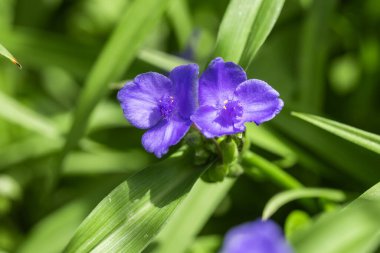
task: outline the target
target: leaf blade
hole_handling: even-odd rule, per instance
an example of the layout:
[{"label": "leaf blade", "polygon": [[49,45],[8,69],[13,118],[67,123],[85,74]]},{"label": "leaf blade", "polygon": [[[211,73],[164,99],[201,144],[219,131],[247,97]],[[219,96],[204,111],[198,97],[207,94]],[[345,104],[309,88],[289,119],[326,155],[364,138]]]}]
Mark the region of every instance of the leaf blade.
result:
[{"label": "leaf blade", "polygon": [[157,241],[158,247],[153,249],[153,253],[159,253],[174,252],[178,253],[185,252],[190,243],[201,229],[204,224],[212,214],[215,209],[222,199],[234,184],[236,180],[227,178],[223,182],[215,183],[206,183],[201,179],[198,180],[189,194],[177,209],[168,223],[162,231],[157,237]]},{"label": "leaf blade", "polygon": [[23,67],[21,65],[14,56],[1,44],[0,45],[0,55],[1,55],[8,59],[9,60],[14,64],[20,69]]},{"label": "leaf blade", "polygon": [[354,143],[367,149],[380,154],[380,136],[375,134],[358,129],[345,124],[344,124],[331,120],[321,117],[309,114],[300,113],[292,112],[292,115],[296,117],[306,121],[327,131],[336,135],[344,139]]},{"label": "leaf blade", "polygon": [[307,230],[303,230],[291,237],[292,244],[297,252],[304,253],[315,253],[319,252],[334,253],[341,253],[374,252],[379,243],[380,229],[380,220],[377,218],[380,211],[380,183],[378,183],[344,208],[335,212],[326,214],[317,219],[315,223],[309,226]]},{"label": "leaf blade", "polygon": [[[224,59],[230,61],[239,62],[248,38],[250,31],[251,26],[258,11],[261,4],[262,0],[232,0],[228,6],[219,29],[217,40],[217,45],[215,51],[215,55],[224,57]],[[235,18],[238,16],[240,18]]]},{"label": "leaf blade", "polygon": [[[61,160],[63,161],[65,157],[78,143],[85,131],[89,118],[95,107],[101,99],[107,92],[108,87],[107,84],[116,79],[129,67],[137,52],[144,40],[160,19],[164,12],[170,0],[137,0],[132,3],[127,10],[102,51],[91,70],[87,79],[83,90],[80,95],[77,107],[74,113],[74,120],[67,137]],[[134,14],[139,13],[139,15]]]},{"label": "leaf blade", "polygon": [[301,189],[295,189],[287,191],[282,192],[272,197],[267,203],[263,210],[262,219],[266,220],[272,216],[276,211],[284,205],[294,200],[302,198],[313,198],[317,197],[319,198],[323,198],[335,201],[343,201],[345,198],[345,194],[341,191],[332,189],[314,188],[303,188]]},{"label": "leaf blade", "polygon": [[195,182],[202,170],[192,167],[189,157],[182,156],[178,154],[158,164],[149,168],[143,170],[131,177],[112,191],[93,211],[80,226],[75,235],[64,252],[103,252],[107,251],[118,252],[139,252],[146,247],[146,246],[158,232],[180,202]]},{"label": "leaf blade", "polygon": [[257,13],[257,16],[253,23],[250,34],[248,39],[247,44],[242,55],[241,64],[246,67],[248,67],[252,61],[254,57],[264,42],[267,38],[279,16],[283,7],[285,0],[266,0],[262,2],[262,3]]}]

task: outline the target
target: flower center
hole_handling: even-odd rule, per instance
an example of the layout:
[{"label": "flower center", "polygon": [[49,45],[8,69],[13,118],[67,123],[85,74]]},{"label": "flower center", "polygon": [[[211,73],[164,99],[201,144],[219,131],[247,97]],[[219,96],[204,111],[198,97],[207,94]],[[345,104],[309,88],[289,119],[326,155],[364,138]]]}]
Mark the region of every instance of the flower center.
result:
[{"label": "flower center", "polygon": [[164,119],[166,119],[170,118],[173,113],[175,108],[176,102],[173,96],[163,96],[159,101],[159,107],[161,115]]},{"label": "flower center", "polygon": [[235,123],[239,122],[241,117],[243,113],[243,108],[239,101],[226,100],[222,103],[224,104],[220,112],[218,119],[219,123],[226,126],[228,125],[232,125]]}]

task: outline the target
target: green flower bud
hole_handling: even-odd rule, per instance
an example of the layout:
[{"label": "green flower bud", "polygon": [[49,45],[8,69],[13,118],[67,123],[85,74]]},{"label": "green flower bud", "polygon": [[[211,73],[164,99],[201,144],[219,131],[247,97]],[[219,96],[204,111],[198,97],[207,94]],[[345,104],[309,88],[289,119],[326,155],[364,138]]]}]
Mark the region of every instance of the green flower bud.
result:
[{"label": "green flower bud", "polygon": [[207,182],[216,182],[223,181],[228,172],[228,166],[227,166],[223,164],[215,164],[217,165],[213,166],[206,171],[205,172],[202,176],[202,179]]},{"label": "green flower bud", "polygon": [[230,138],[227,138],[220,143],[220,147],[222,154],[223,164],[227,166],[233,163],[236,163],[239,155],[238,148],[235,141],[234,140]]}]

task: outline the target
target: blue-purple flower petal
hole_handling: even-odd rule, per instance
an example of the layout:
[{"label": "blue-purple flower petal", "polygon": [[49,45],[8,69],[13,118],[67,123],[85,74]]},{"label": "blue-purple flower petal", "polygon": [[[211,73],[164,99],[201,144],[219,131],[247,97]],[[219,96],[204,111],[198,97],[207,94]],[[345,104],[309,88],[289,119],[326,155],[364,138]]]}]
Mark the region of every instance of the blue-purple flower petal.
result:
[{"label": "blue-purple flower petal", "polygon": [[191,125],[191,121],[184,121],[175,117],[168,120],[164,120],[160,121],[157,125],[150,129],[143,135],[142,139],[142,143],[144,147],[147,151],[155,154],[159,159],[168,152],[169,147],[178,143],[182,139],[189,129]]},{"label": "blue-purple flower petal", "polygon": [[232,229],[227,233],[222,249],[220,253],[291,253],[294,251],[292,249],[285,239],[282,233],[281,229],[277,224],[272,221],[268,220],[268,221],[257,220],[257,221],[245,223]]},{"label": "blue-purple flower petal", "polygon": [[184,65],[174,68],[170,73],[169,77],[175,86],[175,96],[177,104],[178,115],[187,121],[196,109],[196,101],[198,85],[198,79],[199,69],[198,65],[194,64],[187,64],[189,65]]},{"label": "blue-purple flower petal", "polygon": [[133,125],[138,128],[145,129],[149,128],[157,124],[161,118],[159,103],[160,99],[165,96],[171,96],[174,92],[174,87],[170,79],[160,74],[152,72],[148,72],[137,76],[133,81],[128,83],[118,92],[117,96],[123,110],[125,118]]},{"label": "blue-purple flower petal", "polygon": [[224,62],[222,58],[216,58],[210,63],[208,67],[201,76],[199,80],[199,102],[200,106],[204,105],[221,106],[223,101],[232,99],[236,88],[239,84],[247,80],[246,72],[238,65],[232,62]]},{"label": "blue-purple flower petal", "polygon": [[244,125],[237,126],[232,122],[226,119],[223,114],[223,109],[214,108],[216,107],[205,105],[207,106],[201,106],[191,117],[191,119],[200,131],[208,138],[212,138],[244,131],[245,129]]},{"label": "blue-purple flower petal", "polygon": [[260,80],[255,79],[251,79],[242,83],[238,86],[236,90],[235,95],[237,99],[242,105],[244,109],[242,120],[242,124],[245,122],[255,122],[256,124],[260,124],[271,119],[277,115],[281,110],[283,106],[283,101],[279,97],[279,93],[275,90],[269,85],[265,82]]}]

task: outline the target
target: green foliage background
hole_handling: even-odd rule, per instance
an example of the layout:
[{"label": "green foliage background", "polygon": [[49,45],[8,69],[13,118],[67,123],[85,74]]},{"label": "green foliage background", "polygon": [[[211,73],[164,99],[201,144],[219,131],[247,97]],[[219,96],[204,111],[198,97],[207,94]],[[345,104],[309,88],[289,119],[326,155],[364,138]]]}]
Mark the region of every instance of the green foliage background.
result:
[{"label": "green foliage background", "polygon": [[[274,220],[283,226],[287,237],[298,252],[376,252],[380,241],[380,169],[380,101],[379,71],[380,67],[380,2],[376,0],[357,1],[319,0],[188,0],[82,0],[78,1],[68,0],[0,0],[0,53],[6,57],[0,59],[0,252],[44,253],[67,252],[194,252],[217,252],[225,232],[233,226],[259,218],[266,205]],[[247,125],[246,138],[252,146],[240,159],[246,173],[235,179],[227,178],[222,182],[210,184],[199,179],[199,175],[212,165],[195,166],[191,157],[177,145],[161,162],[143,150],[139,141],[143,132],[128,125],[116,100],[116,92],[126,81],[143,72],[154,71],[165,73],[177,65],[195,61],[203,69],[214,56],[221,56],[228,60],[238,62],[246,69],[249,78],[263,79],[279,91],[285,103],[283,111],[272,121],[261,126]],[[23,65],[21,71],[6,60],[14,56]],[[283,190],[292,190],[282,194],[272,197]]]}]

